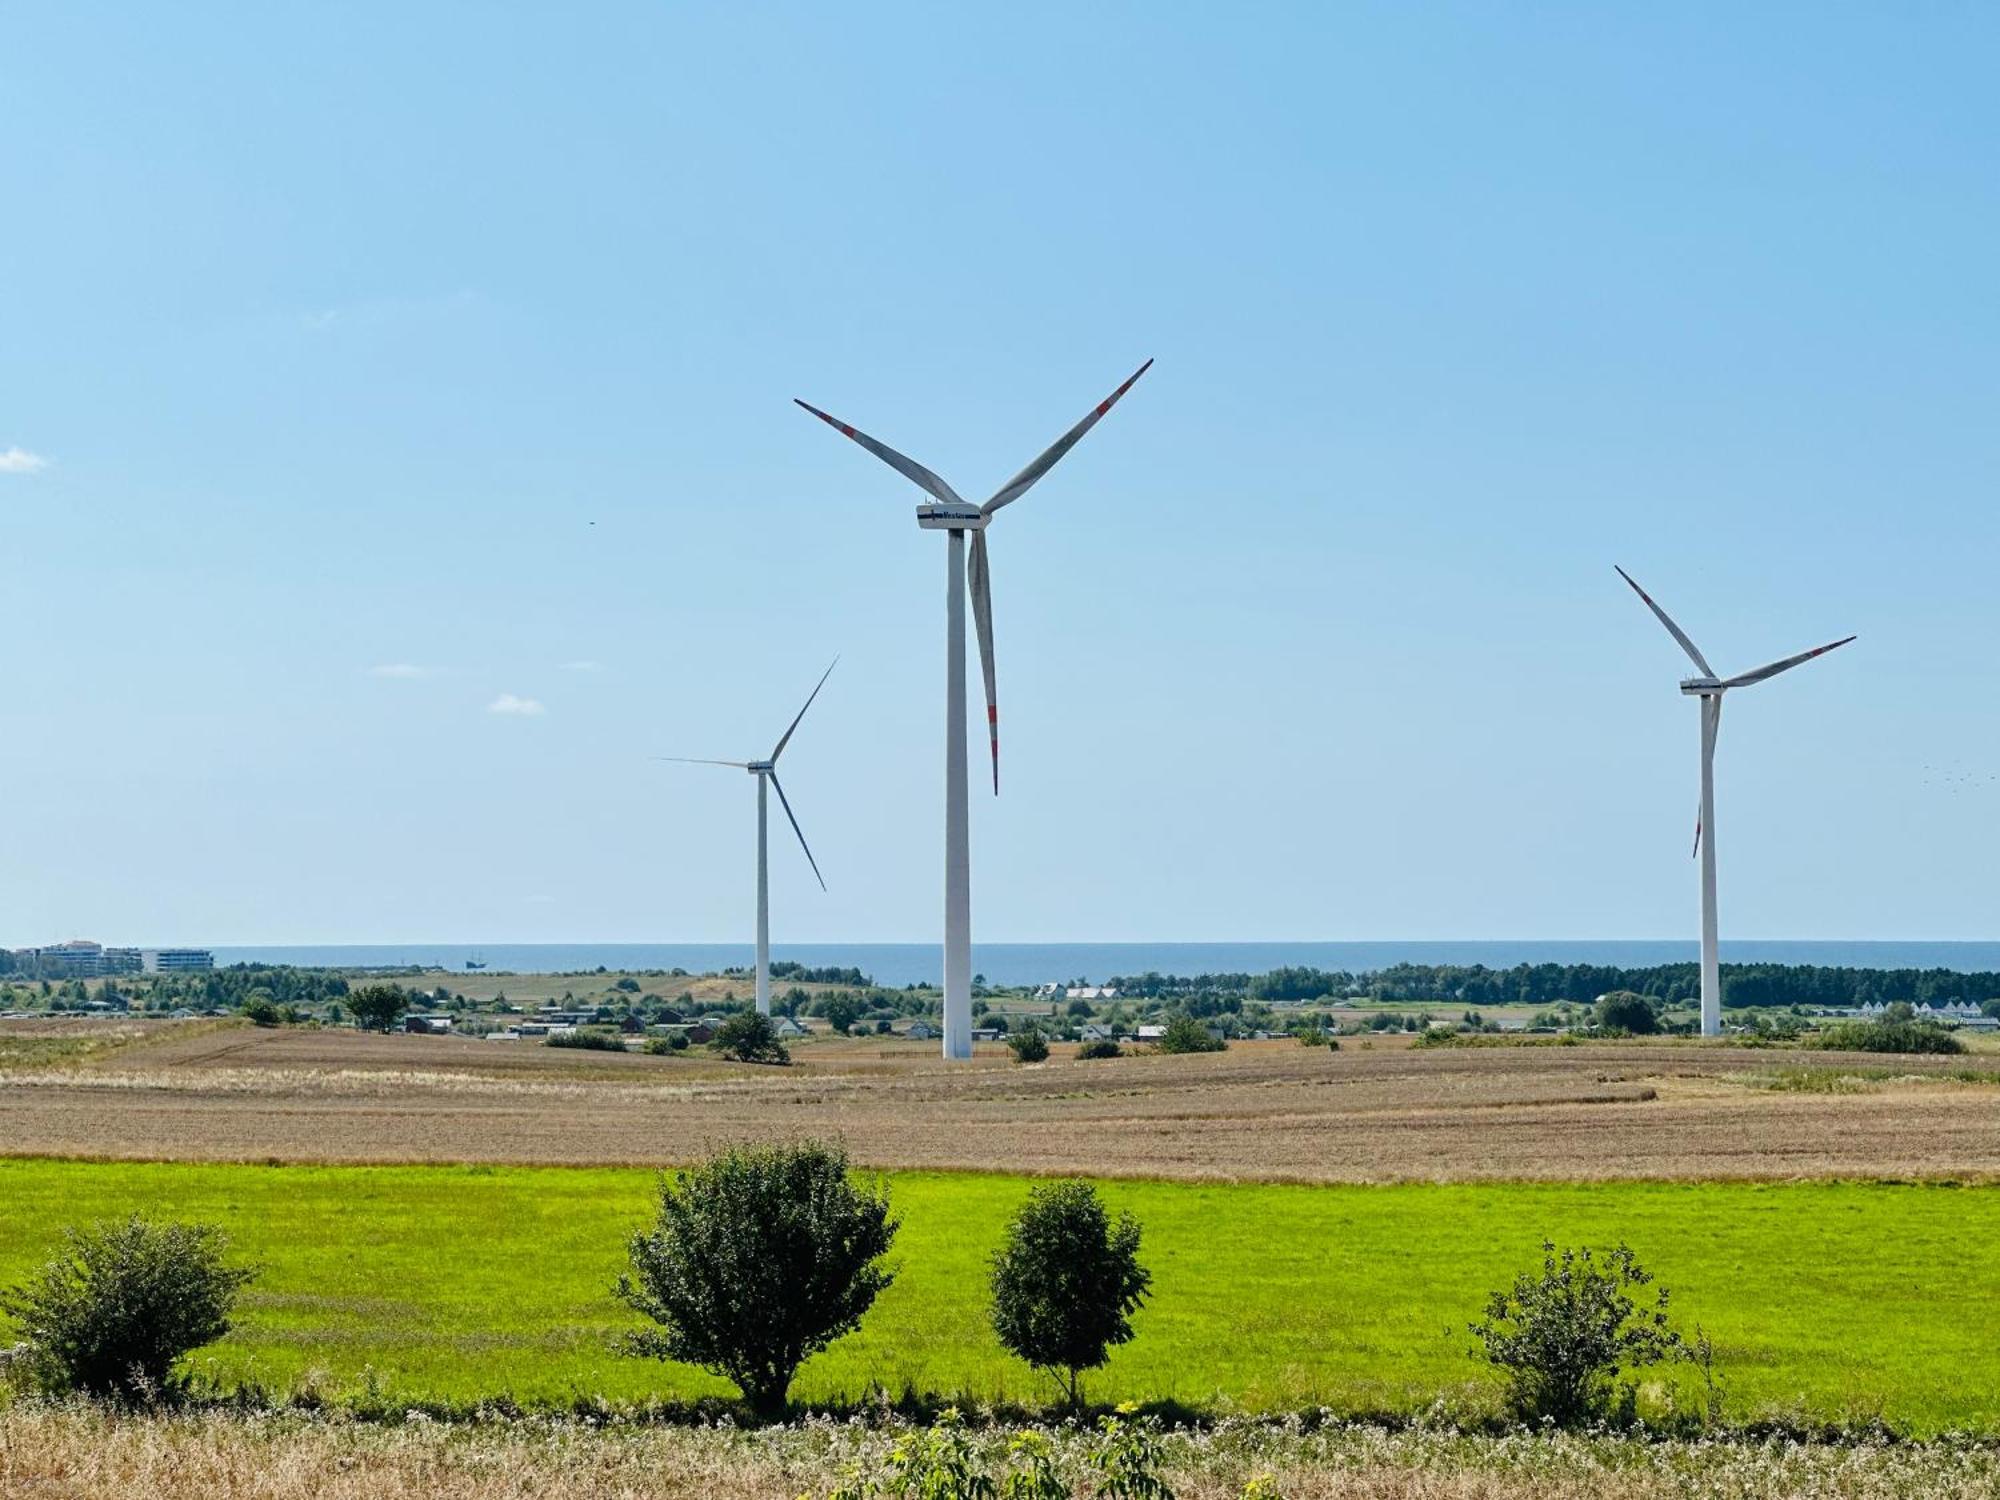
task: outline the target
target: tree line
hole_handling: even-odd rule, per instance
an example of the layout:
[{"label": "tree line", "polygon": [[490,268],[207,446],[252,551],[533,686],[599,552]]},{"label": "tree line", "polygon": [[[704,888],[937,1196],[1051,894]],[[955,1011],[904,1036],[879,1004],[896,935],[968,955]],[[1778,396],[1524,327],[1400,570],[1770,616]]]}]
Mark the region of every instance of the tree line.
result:
[{"label": "tree line", "polygon": [[[1291,966],[1260,974],[1144,975],[1115,977],[1108,982],[1125,997],[1209,1001],[1233,998],[1265,1003],[1352,999],[1479,1006],[1589,1004],[1611,991],[1631,991],[1663,1005],[1694,1003],[1700,992],[1699,965],[1689,962],[1637,967],[1585,964],[1521,964],[1510,968],[1403,963],[1363,973]],[[2000,998],[2000,973],[1928,969],[1883,969],[1756,963],[1721,965],[1724,1005],[1750,1008],[1819,1007],[1842,1008],[1895,1002],[1981,1005]]]}]

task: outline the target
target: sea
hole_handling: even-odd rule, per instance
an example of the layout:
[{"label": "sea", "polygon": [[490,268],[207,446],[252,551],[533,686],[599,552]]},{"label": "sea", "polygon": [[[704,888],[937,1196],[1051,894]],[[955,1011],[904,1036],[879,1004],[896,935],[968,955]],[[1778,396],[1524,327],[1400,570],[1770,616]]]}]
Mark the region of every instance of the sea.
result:
[{"label": "sea", "polygon": [[[1103,983],[1113,977],[1143,974],[1259,973],[1293,965],[1348,972],[1373,971],[1401,962],[1510,968],[1523,963],[1592,964],[1637,967],[1696,960],[1699,950],[1692,940],[1480,940],[1053,943],[975,943],[974,972],[998,987],[1067,982]],[[747,943],[605,943],[531,944],[441,942],[385,945],[228,946],[213,949],[217,964],[264,963],[347,968],[433,968],[464,973],[470,960],[493,973],[572,973],[605,969],[709,972],[752,964],[755,950]],[[1849,967],[2000,971],[2000,941],[1792,940],[1746,939],[1721,943],[1722,961]],[[773,959],[815,967],[855,968],[890,988],[941,982],[941,952],[938,944],[807,943],[773,945]]]}]

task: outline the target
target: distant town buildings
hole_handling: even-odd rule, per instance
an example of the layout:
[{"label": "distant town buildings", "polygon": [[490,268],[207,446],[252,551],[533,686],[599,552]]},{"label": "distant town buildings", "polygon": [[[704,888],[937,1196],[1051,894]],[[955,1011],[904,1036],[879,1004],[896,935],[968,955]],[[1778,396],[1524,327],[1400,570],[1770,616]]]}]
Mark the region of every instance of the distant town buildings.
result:
[{"label": "distant town buildings", "polygon": [[143,949],[131,947],[107,948],[96,942],[78,939],[52,945],[12,950],[9,956],[13,972],[34,979],[94,978],[107,975],[206,972],[215,968],[212,951],[192,948]]}]

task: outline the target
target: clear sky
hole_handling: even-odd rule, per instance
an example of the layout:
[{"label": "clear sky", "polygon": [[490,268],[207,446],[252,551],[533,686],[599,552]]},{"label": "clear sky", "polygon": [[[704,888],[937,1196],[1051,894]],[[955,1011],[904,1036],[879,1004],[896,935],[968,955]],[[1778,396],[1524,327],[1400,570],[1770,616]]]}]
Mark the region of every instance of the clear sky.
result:
[{"label": "clear sky", "polygon": [[778,940],[929,940],[940,928],[943,540],[914,526],[915,488],[790,405],[802,395],[985,495],[1150,355],[1155,370],[993,533],[1004,791],[973,803],[975,934],[980,940],[1694,936],[1697,719],[1678,650],[1611,571],[1628,567],[1728,672],[1857,631],[1855,646],[1729,700],[1719,754],[1724,937],[1993,937],[2000,800],[1999,550],[2000,11],[1973,5],[98,6],[11,7],[0,47],[0,943],[748,939],[754,797],[748,777],[648,758],[763,752],[836,650],[845,654],[782,769],[831,891],[772,830]]}]

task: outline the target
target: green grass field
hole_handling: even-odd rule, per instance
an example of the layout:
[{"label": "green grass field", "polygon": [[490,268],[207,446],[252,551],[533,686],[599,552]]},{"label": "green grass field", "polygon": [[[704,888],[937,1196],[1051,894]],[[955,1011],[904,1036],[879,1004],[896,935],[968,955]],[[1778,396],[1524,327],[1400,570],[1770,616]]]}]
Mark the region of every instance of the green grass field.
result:
[{"label": "green grass field", "polygon": [[[1135,1339],[1090,1386],[1093,1400],[1166,1398],[1225,1407],[1416,1408],[1493,1390],[1463,1331],[1489,1290],[1536,1261],[1538,1239],[1630,1244],[1673,1292],[1677,1317],[1714,1337],[1734,1418],[1780,1414],[1852,1421],[1879,1415],[1911,1431],[2000,1430],[2000,1341],[1992,1336],[2000,1276],[2000,1188],[1826,1183],[1772,1186],[1639,1184],[1314,1187],[1113,1183],[1106,1198],[1141,1217],[1156,1287]],[[728,1390],[700,1372],[620,1357],[607,1345],[632,1318],[610,1295],[628,1234],[649,1217],[652,1175],[633,1170],[195,1166],[0,1160],[0,1282],[47,1256],[64,1224],[140,1209],[222,1222],[241,1256],[264,1265],[232,1337],[199,1359],[209,1373],[287,1388],[309,1376],[331,1393],[373,1380],[395,1398],[465,1401],[504,1393],[522,1402],[691,1396]],[[985,1261],[1028,1183],[1008,1176],[904,1174],[890,1180],[904,1226],[894,1254],[902,1272],[858,1332],[806,1366],[794,1393],[805,1399],[860,1395],[870,1383],[947,1395],[1046,1402],[1050,1389],[1001,1350],[985,1323]]]}]

